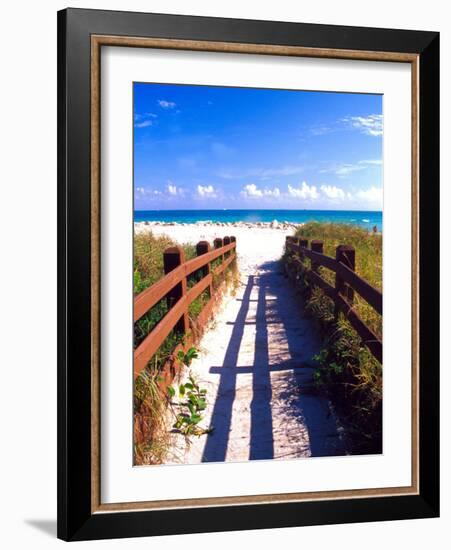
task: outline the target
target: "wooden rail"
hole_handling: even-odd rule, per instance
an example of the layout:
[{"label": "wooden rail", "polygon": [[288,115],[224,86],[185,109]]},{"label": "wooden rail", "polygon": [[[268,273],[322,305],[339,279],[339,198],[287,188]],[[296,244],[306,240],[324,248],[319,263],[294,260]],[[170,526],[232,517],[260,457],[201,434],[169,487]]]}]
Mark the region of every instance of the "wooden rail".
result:
[{"label": "wooden rail", "polygon": [[[286,237],[286,250],[292,254],[292,259],[296,265],[298,270],[302,271],[309,281],[323,290],[325,294],[333,300],[335,305],[335,316],[342,312],[359,335],[363,342],[378,361],[382,363],[383,347],[382,342],[378,337],[365,323],[353,308],[354,292],[358,293],[378,314],[382,315],[383,299],[381,292],[355,273],[355,251],[352,246],[344,245],[337,246],[335,259],[323,254],[323,241],[311,240],[311,248],[309,249],[307,240],[293,237]],[[321,277],[318,269],[320,265],[335,272],[335,285],[333,286]],[[311,262],[310,270],[306,267],[303,258],[308,258]]]},{"label": "wooden rail", "polygon": [[[140,319],[162,300],[166,299],[168,310],[167,314],[161,319],[134,351],[134,373],[135,379],[158,350],[164,341],[173,330],[185,334],[189,333],[188,309],[191,303],[202,294],[205,290],[209,289],[209,300],[201,311],[198,319],[203,325],[207,320],[214,300],[213,277],[221,275],[236,257],[236,237],[224,237],[224,239],[214,239],[214,249],[210,249],[210,244],[206,241],[199,242],[196,246],[197,257],[185,262],[184,250],[180,247],[170,247],[164,251],[163,256],[165,274],[161,279],[139,294],[134,299],[134,323]],[[194,273],[201,275],[200,279],[195,285],[188,289],[188,277]],[[222,262],[216,267],[211,270],[211,262],[220,258]]]}]

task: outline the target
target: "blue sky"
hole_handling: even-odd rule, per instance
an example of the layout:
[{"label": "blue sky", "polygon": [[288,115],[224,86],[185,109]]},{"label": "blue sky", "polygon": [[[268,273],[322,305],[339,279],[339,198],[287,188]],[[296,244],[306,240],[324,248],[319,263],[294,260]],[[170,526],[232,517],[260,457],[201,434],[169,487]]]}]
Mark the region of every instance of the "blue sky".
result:
[{"label": "blue sky", "polygon": [[382,210],[382,96],[378,95],[179,85],[134,83],[134,175],[135,209],[211,209],[232,208]]}]

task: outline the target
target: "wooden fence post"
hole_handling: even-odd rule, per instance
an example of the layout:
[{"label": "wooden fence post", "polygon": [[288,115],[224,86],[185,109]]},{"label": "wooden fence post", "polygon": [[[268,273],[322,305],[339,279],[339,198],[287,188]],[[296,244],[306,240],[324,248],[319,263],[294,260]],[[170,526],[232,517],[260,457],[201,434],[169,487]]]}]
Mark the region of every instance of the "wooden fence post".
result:
[{"label": "wooden fence post", "polygon": [[292,237],[290,236],[286,236],[285,245],[285,251],[288,252],[289,250],[289,244],[291,243]]},{"label": "wooden fence post", "polygon": [[[206,241],[201,241],[197,243],[196,248],[196,256],[200,256],[209,252],[210,250],[210,244]],[[209,275],[210,271],[210,263],[208,262],[202,269],[201,267],[202,272],[202,276],[203,278]],[[213,296],[213,291],[212,284],[210,281],[209,288],[210,298],[214,297]]]},{"label": "wooden fence post", "polygon": [[[308,248],[308,240],[306,239],[302,239],[300,238],[299,240],[299,244],[300,248]],[[304,259],[304,254],[303,254],[301,249],[299,255],[302,261],[303,257]]]},{"label": "wooden fence post", "polygon": [[[234,236],[230,236],[230,239],[231,243],[236,243],[236,237]],[[235,249],[230,253],[233,254],[236,258],[236,246]]]},{"label": "wooden fence post", "polygon": [[[336,261],[343,264],[353,271],[355,271],[355,248],[349,245],[339,245],[336,249]],[[336,292],[346,299],[351,304],[353,303],[354,291],[339,275],[338,270],[335,279],[335,288]],[[335,317],[338,317],[339,308],[336,305],[335,310]]]},{"label": "wooden fence post", "polygon": [[[311,243],[311,250],[318,253],[323,253],[323,241],[317,240],[312,240]],[[313,271],[317,272],[319,268],[320,264],[317,263],[312,260],[311,267],[312,271]]]},{"label": "wooden fence post", "polygon": [[[226,245],[230,244],[231,241],[229,236],[225,236],[223,239],[223,245],[226,246]],[[230,254],[230,252],[228,252],[223,255],[223,262]]]},{"label": "wooden fence post", "polygon": [[[221,248],[223,247],[223,243],[221,237],[217,237],[213,242],[213,246],[216,248]],[[224,258],[223,256],[219,256],[220,259],[221,257],[221,264],[224,260]]]},{"label": "wooden fence post", "polygon": [[298,238],[293,236],[286,236],[285,246],[285,250],[288,251],[292,252],[292,250],[290,248],[290,244],[297,245],[298,243]]},{"label": "wooden fence post", "polygon": [[[172,271],[185,262],[185,255],[182,248],[177,246],[168,248],[164,251],[163,256],[164,272],[167,274]],[[182,297],[186,295],[187,287],[186,277],[183,277],[182,281],[173,288],[167,295],[167,306],[170,310]],[[189,330],[189,321],[187,308],[186,307],[178,323],[174,327],[176,331],[186,334]]]}]

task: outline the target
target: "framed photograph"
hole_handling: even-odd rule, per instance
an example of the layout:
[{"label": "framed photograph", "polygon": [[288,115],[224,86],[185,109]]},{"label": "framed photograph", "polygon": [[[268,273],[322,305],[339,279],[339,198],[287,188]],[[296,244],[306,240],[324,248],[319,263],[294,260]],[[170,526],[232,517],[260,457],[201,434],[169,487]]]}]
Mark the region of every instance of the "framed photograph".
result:
[{"label": "framed photograph", "polygon": [[76,540],[434,517],[439,514],[438,206],[439,194],[439,34],[432,32],[71,9],[58,13],[58,186],[59,198],[58,537]]}]

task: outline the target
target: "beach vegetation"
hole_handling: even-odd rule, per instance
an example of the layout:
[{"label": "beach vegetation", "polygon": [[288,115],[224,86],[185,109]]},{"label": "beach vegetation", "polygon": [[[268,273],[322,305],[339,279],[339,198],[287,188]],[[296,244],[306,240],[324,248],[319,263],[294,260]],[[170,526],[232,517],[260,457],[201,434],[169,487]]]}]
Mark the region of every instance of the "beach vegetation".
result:
[{"label": "beach vegetation", "polygon": [[[335,317],[333,301],[318,287],[311,284],[305,275],[305,270],[310,268],[310,261],[305,259],[296,264],[298,269],[296,277],[303,296],[303,308],[317,323],[323,338],[323,347],[320,353],[316,356],[317,368],[314,374],[316,385],[328,393],[340,419],[345,427],[351,454],[381,453],[382,445],[382,366],[362,343],[360,337],[341,313]],[[335,258],[336,247],[341,244],[351,245],[355,248],[356,273],[377,289],[382,290],[382,236],[355,225],[310,222],[300,227],[296,232],[295,237],[311,240],[315,239],[323,241],[324,254]],[[382,317],[355,292],[354,297],[354,309],[367,325],[378,337],[382,338]],[[335,273],[321,266],[319,270],[322,278],[334,286]],[[291,254],[285,254],[284,261],[289,263],[293,261]]]},{"label": "beach vegetation", "polygon": [[153,464],[160,464],[164,462],[170,447],[170,441],[167,435],[166,400],[161,388],[161,380],[160,371],[153,364],[146,367],[135,380],[134,391],[134,465]]},{"label": "beach vegetation", "polygon": [[[192,436],[199,436],[212,432],[212,427],[204,428],[199,425],[203,418],[203,412],[207,406],[207,389],[201,388],[193,374],[189,371],[188,378],[188,382],[182,383],[176,387],[170,385],[167,389],[168,396],[173,410],[176,408],[175,417],[173,428],[176,432],[180,433],[187,437]],[[195,347],[191,347],[186,353],[182,349],[177,355],[177,360],[189,369],[193,359],[198,357],[198,351]],[[178,402],[173,400],[178,393]]]}]

